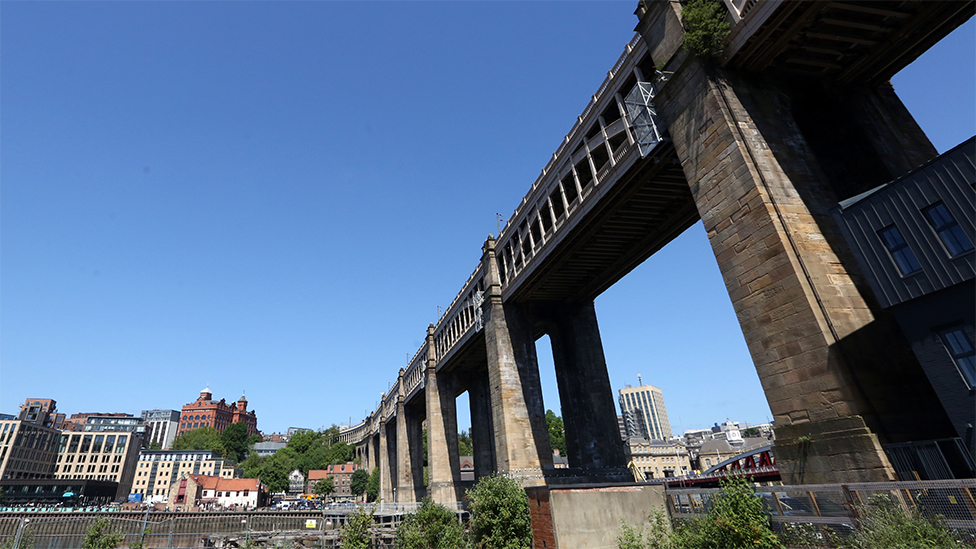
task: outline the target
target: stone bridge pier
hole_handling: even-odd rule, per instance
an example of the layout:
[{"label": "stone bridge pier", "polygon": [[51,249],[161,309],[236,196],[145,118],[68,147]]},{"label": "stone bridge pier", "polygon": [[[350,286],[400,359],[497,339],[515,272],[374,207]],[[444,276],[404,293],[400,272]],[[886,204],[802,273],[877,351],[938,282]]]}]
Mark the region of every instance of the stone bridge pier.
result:
[{"label": "stone bridge pier", "polygon": [[[397,407],[396,428],[398,444],[396,448],[397,474],[397,484],[396,502],[410,502],[421,501],[425,494],[423,480],[423,442],[422,438],[423,422],[426,416],[425,409],[415,405],[407,405],[402,392],[397,398]],[[401,380],[403,370],[401,369]]]},{"label": "stone bridge pier", "polygon": [[[559,475],[563,482],[596,482],[626,479],[626,463],[617,425],[615,407],[593,301],[558,303],[545,302],[503,303],[494,240],[490,236],[483,247],[483,267],[486,273],[486,295],[483,305],[489,388],[497,470],[523,478],[525,486],[541,485]],[[535,345],[536,340],[545,334],[550,336],[567,442],[570,471],[556,471],[553,467]]]},{"label": "stone bridge pier", "polygon": [[893,319],[878,306],[828,210],[840,201],[889,181],[937,156],[934,148],[887,83],[877,72],[856,73],[856,64],[838,78],[769,67],[761,72],[737,69],[734,58],[724,65],[692,56],[683,50],[679,3],[645,0],[638,9],[640,31],[655,63],[664,68],[655,103],[669,133],[720,268],[776,423],[775,456],[785,483],[881,481],[895,478],[881,444],[951,436],[941,407]]}]

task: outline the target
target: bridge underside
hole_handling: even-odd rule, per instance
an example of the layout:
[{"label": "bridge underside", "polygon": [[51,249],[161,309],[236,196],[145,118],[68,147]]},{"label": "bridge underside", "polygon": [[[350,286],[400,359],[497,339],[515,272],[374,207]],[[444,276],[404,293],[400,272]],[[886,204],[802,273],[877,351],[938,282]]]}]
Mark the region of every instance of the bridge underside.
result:
[{"label": "bridge underside", "polygon": [[527,273],[527,278],[505,295],[506,302],[517,303],[585,303],[591,301],[698,220],[699,215],[680,164],[670,142],[664,140],[647,157],[639,160],[613,183],[612,187],[550,254],[539,256],[536,261],[544,260]]},{"label": "bridge underside", "polygon": [[[774,13],[756,31],[747,14],[730,37],[732,55],[725,66],[751,72],[775,69],[827,78],[840,82],[873,85],[881,85],[973,15],[976,3],[963,1],[955,2],[876,0],[871,2],[857,1],[828,1],[783,2],[776,6]],[[759,15],[759,9],[753,8],[752,19]]]}]

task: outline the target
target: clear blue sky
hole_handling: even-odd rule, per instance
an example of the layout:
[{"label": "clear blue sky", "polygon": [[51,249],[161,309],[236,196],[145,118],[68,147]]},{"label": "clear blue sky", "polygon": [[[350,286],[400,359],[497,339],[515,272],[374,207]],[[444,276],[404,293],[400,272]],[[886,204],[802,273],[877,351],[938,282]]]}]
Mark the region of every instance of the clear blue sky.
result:
[{"label": "clear blue sky", "polygon": [[[26,397],[55,398],[62,413],[180,408],[209,383],[217,399],[247,396],[264,432],[360,420],[418,348],[439,307],[447,306],[480,259],[480,245],[496,228],[495,212],[510,215],[634,33],[636,1],[615,2],[376,3],[372,2],[66,2],[0,3],[0,411],[12,414]],[[675,432],[725,420],[766,422],[768,408],[701,225],[695,226],[596,300],[613,389],[642,379],[662,388]],[[941,152],[974,134],[974,25],[972,20],[893,80],[897,91]],[[547,407],[557,408],[550,352],[541,361]]]}]

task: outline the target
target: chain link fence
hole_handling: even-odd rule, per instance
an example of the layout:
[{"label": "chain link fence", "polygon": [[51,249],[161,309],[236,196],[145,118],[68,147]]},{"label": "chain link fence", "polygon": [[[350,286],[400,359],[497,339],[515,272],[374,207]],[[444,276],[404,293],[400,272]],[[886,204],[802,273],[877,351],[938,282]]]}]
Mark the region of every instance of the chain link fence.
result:
[{"label": "chain link fence", "polygon": [[[110,520],[108,531],[123,534],[121,548],[127,548],[142,540],[146,549],[233,548],[247,547],[276,548],[340,548],[341,530],[349,515],[266,514],[202,513],[197,516],[176,516],[164,518],[152,514],[140,516],[136,513],[106,513],[73,517],[65,514],[37,514],[0,517],[0,546],[21,547],[28,549],[77,549],[82,547],[89,528],[101,517]],[[375,514],[372,547],[376,549],[392,549],[396,528],[401,516]]]},{"label": "chain link fence", "polygon": [[[763,499],[775,533],[782,535],[785,540],[797,540],[787,546],[808,547],[834,547],[854,533],[860,518],[883,505],[895,505],[908,512],[916,511],[926,516],[937,516],[969,546],[976,546],[976,480],[972,479],[953,480],[777,486],[756,486],[756,494]],[[682,520],[694,519],[707,513],[716,494],[721,490],[717,488],[682,488],[666,490],[666,501],[671,518]]]},{"label": "chain link fence", "polygon": [[[28,549],[77,549],[82,547],[87,532],[98,518],[110,520],[108,531],[123,534],[123,540],[120,547],[124,549],[139,541],[143,542],[146,549],[233,548],[248,547],[275,548],[340,548],[341,530],[358,506],[324,511],[280,512],[203,512],[199,513],[125,512],[51,512],[22,510],[15,514],[0,513],[0,546]],[[365,505],[365,510],[373,515],[372,549],[393,549],[396,528],[406,514],[415,513],[420,503],[381,503]],[[461,520],[467,520],[466,501],[445,505],[456,511]],[[25,547],[24,540],[29,541],[30,547]]]}]

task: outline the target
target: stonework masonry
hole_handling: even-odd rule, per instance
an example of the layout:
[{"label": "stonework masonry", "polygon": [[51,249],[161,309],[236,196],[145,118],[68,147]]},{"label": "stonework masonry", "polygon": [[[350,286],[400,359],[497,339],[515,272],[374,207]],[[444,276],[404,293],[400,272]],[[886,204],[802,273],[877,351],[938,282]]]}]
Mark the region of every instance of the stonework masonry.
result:
[{"label": "stonework masonry", "polygon": [[[880,431],[890,442],[908,434],[921,418],[899,417],[896,402],[903,391],[891,384],[865,395],[865,381],[881,381],[880,367],[917,379],[917,367],[890,318],[880,317],[850,255],[846,253],[827,209],[846,196],[885,181],[907,165],[934,157],[934,149],[887,87],[870,89],[795,82],[786,77],[745,75],[713,66],[680,50],[678,39],[647,32],[661,26],[680,33],[678,6],[667,2],[651,2],[640,27],[655,59],[663,59],[673,76],[661,86],[656,100],[691,189],[777,425],[777,459],[787,482],[825,482],[839,478],[868,481],[893,479],[892,470],[877,438]],[[818,145],[824,137],[803,131],[805,118],[811,116],[807,89],[826,86],[834,97],[813,110],[839,122],[834,128],[847,150],[858,150],[855,158]],[[862,178],[858,182],[837,175],[850,171]],[[842,114],[829,111],[845,103]]]}]

